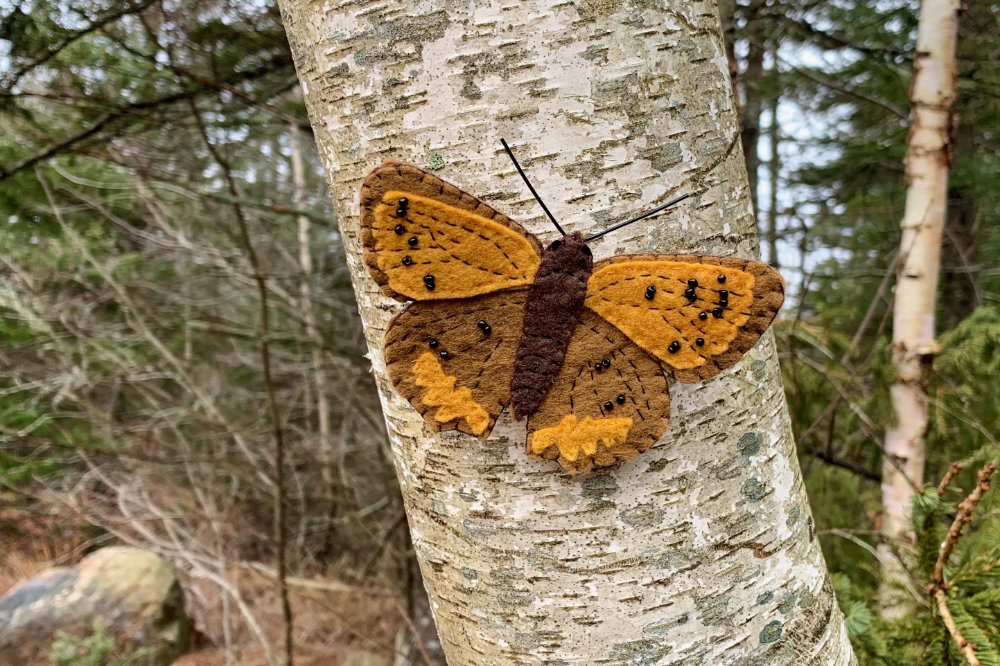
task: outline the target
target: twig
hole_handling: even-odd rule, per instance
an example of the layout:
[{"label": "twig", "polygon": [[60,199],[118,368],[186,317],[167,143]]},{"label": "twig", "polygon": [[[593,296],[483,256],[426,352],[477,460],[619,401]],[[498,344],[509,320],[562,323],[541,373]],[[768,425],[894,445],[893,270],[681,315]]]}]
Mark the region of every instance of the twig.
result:
[{"label": "twig", "polygon": [[944,589],[937,589],[934,593],[934,599],[936,600],[939,612],[943,622],[971,666],[982,666],[976,655],[974,645],[964,638],[957,627],[947,605],[946,595]]},{"label": "twig", "polygon": [[241,198],[229,162],[212,142],[194,99],[189,99],[192,116],[205,145],[221,169],[230,194],[234,198],[233,209],[238,226],[239,235],[257,285],[259,304],[258,328],[259,332],[258,348],[262,370],[262,378],[266,393],[275,448],[274,464],[275,468],[274,532],[277,552],[277,576],[284,626],[284,666],[293,666],[294,660],[293,630],[294,625],[287,581],[287,536],[285,502],[285,445],[280,413],[271,371],[270,334],[270,316],[267,281],[262,272],[259,257],[251,240],[248,225],[241,206],[237,203]]},{"label": "twig", "polygon": [[954,478],[965,466],[965,464],[960,462],[953,462],[950,468],[941,481],[937,489],[937,494],[939,498],[942,497],[948,486]]},{"label": "twig", "polygon": [[995,463],[987,463],[979,473],[977,486],[959,506],[954,520],[949,530],[947,538],[941,549],[934,571],[932,581],[932,591],[947,589],[947,585],[944,581],[944,568],[961,536],[964,526],[972,520],[971,515],[987,490],[990,490],[990,479],[996,468]]},{"label": "twig", "polygon": [[421,639],[419,630],[400,603],[393,598],[392,602],[400,614],[400,615],[409,629],[413,638],[415,646],[426,666],[432,666],[434,663],[427,651],[426,647]]},{"label": "twig", "polygon": [[[965,525],[972,521],[971,516],[983,496],[990,488],[990,480],[997,467],[994,463],[987,463],[978,474],[978,482],[975,488],[960,505],[938,557],[933,574],[932,581],[928,590],[935,600],[942,619],[948,631],[971,666],[982,666],[975,652],[975,645],[971,643],[961,634],[948,607],[946,591],[949,585],[944,581],[944,569],[961,535]],[[953,463],[938,488],[938,495],[941,496],[949,483],[962,468],[961,463]]]},{"label": "twig", "polygon": [[[881,554],[876,548],[866,541],[855,535],[860,532],[840,529],[825,530],[821,533],[840,537],[853,543],[868,552],[884,567],[890,562],[889,558],[885,555]],[[901,581],[905,587],[907,592],[912,595],[915,602],[922,606],[926,606],[927,603],[920,590],[911,583],[909,579],[904,577]]]},{"label": "twig", "polygon": [[881,474],[877,472],[873,472],[861,464],[849,459],[842,459],[838,458],[834,455],[824,451],[806,451],[806,454],[814,457],[830,465],[850,471],[864,479],[878,483],[881,481]]}]

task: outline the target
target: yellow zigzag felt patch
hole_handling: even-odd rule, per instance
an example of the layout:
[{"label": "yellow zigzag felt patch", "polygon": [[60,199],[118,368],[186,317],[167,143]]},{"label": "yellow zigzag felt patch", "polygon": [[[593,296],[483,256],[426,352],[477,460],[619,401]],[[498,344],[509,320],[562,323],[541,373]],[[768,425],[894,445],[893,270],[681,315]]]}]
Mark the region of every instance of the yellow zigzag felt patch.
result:
[{"label": "yellow zigzag felt patch", "polygon": [[413,365],[416,385],[428,389],[422,400],[425,405],[438,408],[434,417],[437,422],[444,423],[460,418],[464,418],[473,432],[480,437],[490,425],[490,417],[487,411],[473,399],[471,389],[464,387],[455,390],[456,377],[446,375],[438,359],[431,353],[425,351]]},{"label": "yellow zigzag felt patch", "polygon": [[581,451],[587,455],[595,455],[599,442],[609,448],[624,444],[633,422],[631,418],[607,418],[595,419],[588,416],[581,421],[571,414],[564,417],[558,425],[539,430],[534,433],[531,442],[531,453],[538,454],[553,445],[557,445],[561,456],[570,461],[576,461]]}]

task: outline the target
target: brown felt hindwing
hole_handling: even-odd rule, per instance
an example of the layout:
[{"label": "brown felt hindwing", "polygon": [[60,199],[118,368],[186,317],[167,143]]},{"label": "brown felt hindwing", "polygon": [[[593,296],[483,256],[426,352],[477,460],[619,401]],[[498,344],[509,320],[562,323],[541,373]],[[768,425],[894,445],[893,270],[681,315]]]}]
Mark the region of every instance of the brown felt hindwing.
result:
[{"label": "brown felt hindwing", "polygon": [[418,168],[388,161],[370,173],[361,189],[361,216],[364,259],[374,278],[386,294],[399,300],[433,300],[468,297],[531,284],[540,261],[540,245],[535,237],[507,217],[476,198]]},{"label": "brown felt hindwing", "polygon": [[711,378],[735,364],[756,342],[773,320],[784,300],[784,282],[778,273],[764,263],[746,260],[693,255],[629,255],[604,260],[596,265],[589,281],[586,306],[616,326],[639,345],[661,360],[665,369],[681,382],[696,382]]},{"label": "brown felt hindwing", "polygon": [[536,413],[528,419],[527,454],[557,460],[568,471],[573,473],[630,459],[651,447],[667,429],[670,405],[667,383],[660,364],[617,329],[586,308],[570,341],[560,373]]},{"label": "brown felt hindwing", "polygon": [[394,318],[387,331],[385,352],[388,374],[396,390],[408,400],[435,431],[458,430],[484,438],[488,435],[500,413],[510,402],[515,353],[520,340],[528,289],[523,288],[473,298],[414,303]]}]

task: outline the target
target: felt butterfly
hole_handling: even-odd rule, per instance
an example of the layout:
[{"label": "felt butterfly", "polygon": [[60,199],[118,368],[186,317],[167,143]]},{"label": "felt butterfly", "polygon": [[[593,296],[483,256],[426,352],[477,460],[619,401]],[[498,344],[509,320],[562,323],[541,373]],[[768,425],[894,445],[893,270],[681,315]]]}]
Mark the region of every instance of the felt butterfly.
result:
[{"label": "felt butterfly", "polygon": [[388,161],[369,174],[361,189],[361,214],[364,261],[385,295],[411,304],[392,320],[385,335],[385,358],[390,381],[435,431],[457,430],[486,439],[501,412],[510,405],[515,420],[527,419],[527,454],[557,461],[570,473],[627,461],[651,447],[667,429],[670,405],[666,373],[681,382],[703,381],[734,365],[767,329],[783,302],[785,284],[776,270],[756,261],[707,256],[658,254],[617,256],[596,262],[581,233],[566,234],[544,247],[534,235],[488,204],[419,168]]}]

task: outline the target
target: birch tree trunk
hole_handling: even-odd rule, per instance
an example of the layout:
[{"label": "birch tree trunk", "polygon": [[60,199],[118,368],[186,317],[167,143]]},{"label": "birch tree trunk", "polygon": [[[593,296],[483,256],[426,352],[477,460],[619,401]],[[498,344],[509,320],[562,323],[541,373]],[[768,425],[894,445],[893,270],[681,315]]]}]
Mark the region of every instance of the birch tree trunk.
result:
[{"label": "birch tree trunk", "polygon": [[754,257],[758,249],[739,131],[715,1],[430,1],[406,3],[281,0],[281,9],[337,212],[384,409],[412,536],[449,664],[848,664],[854,661],[821,555],[797,462],[771,333],[731,371],[700,385],[674,385],[671,428],[655,448],[612,470],[568,477],[553,463],[524,456],[524,426],[502,417],[488,444],[456,433],[432,436],[415,410],[393,392],[385,375],[383,338],[387,322],[401,307],[381,295],[362,263],[358,213],[359,188],[365,173],[388,157],[439,170],[438,175],[485,199],[549,242],[554,232],[524,188],[498,140],[509,141],[553,212],[569,230],[593,231],[681,192],[699,193],[658,223],[632,225],[593,244],[595,259],[622,253],[670,251]]},{"label": "birch tree trunk", "polygon": [[950,157],[951,109],[955,94],[957,26],[961,0],[925,0],[921,3],[914,74],[911,84],[911,122],[905,166],[908,181],[900,248],[901,265],[894,297],[892,357],[898,380],[889,391],[896,424],[886,431],[882,478],[883,512],[881,556],[883,567],[881,599],[888,615],[897,616],[906,612],[906,606],[898,601],[895,593],[906,575],[897,557],[897,550],[913,541],[908,519],[911,499],[924,480],[925,436],[929,415],[927,380],[935,352],[935,314],[943,230],[946,217],[947,185]]}]

